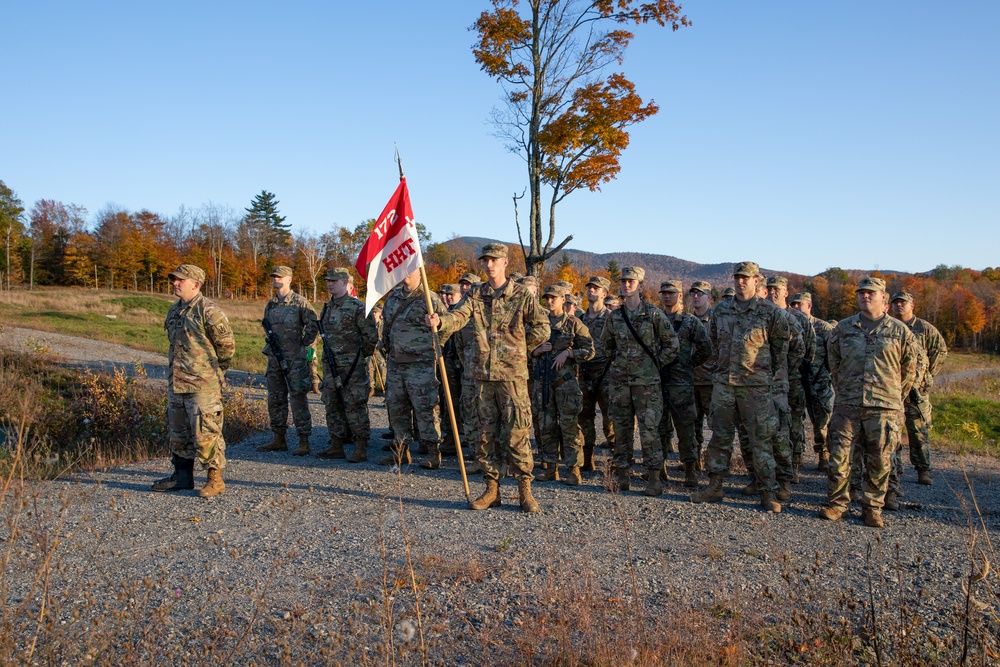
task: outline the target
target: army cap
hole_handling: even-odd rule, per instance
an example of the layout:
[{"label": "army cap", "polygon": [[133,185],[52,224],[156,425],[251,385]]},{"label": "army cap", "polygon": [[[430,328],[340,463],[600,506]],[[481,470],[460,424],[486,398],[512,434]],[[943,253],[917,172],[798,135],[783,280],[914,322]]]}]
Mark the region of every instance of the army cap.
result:
[{"label": "army cap", "polygon": [[556,284],[561,287],[568,292],[570,292],[574,289],[574,285],[571,282],[563,280],[559,280]]},{"label": "army cap", "polygon": [[760,276],[760,269],[757,263],[749,261],[744,261],[735,265],[733,269],[733,276],[744,276],[753,278]]},{"label": "army cap", "polygon": [[291,268],[286,266],[276,266],[269,275],[271,276],[284,277],[291,277],[293,273]]},{"label": "army cap", "polygon": [[508,258],[508,249],[506,245],[501,243],[489,243],[483,247],[479,256],[478,259],[482,260],[488,258]]},{"label": "army cap", "polygon": [[438,290],[440,294],[460,294],[460,287],[456,284],[442,284]]},{"label": "army cap", "polygon": [[517,280],[518,283],[524,285],[531,285],[538,286],[538,280],[536,276],[532,275],[526,275],[528,276],[523,276]]},{"label": "army cap", "polygon": [[330,281],[345,279],[350,282],[351,278],[349,270],[343,267],[335,267],[327,270],[325,276],[325,280]]},{"label": "army cap", "polygon": [[789,303],[794,304],[794,303],[805,302],[812,303],[812,298],[811,293],[807,292],[800,292],[793,296]]},{"label": "army cap", "polygon": [[788,284],[787,278],[783,276],[773,276],[769,278],[766,283],[767,287],[783,287],[787,288]]},{"label": "army cap", "polygon": [[555,285],[549,285],[544,289],[543,296],[554,296],[565,297],[566,295],[565,289],[557,284]]},{"label": "army cap", "polygon": [[723,295],[723,297],[731,297],[735,296],[735,289],[732,287],[728,287],[724,290]]},{"label": "army cap", "polygon": [[682,293],[682,282],[678,280],[669,280],[661,282],[659,292],[662,293]]},{"label": "army cap", "polygon": [[619,295],[609,295],[605,300],[605,304],[609,306],[615,306],[620,305],[621,301]]},{"label": "army cap", "polygon": [[605,291],[610,291],[611,285],[610,280],[606,278],[599,276],[591,276],[585,286],[593,286],[607,290]]},{"label": "army cap", "polygon": [[475,284],[480,282],[480,276],[473,273],[470,272],[463,274],[458,283],[465,282],[471,284]]},{"label": "army cap", "polygon": [[643,281],[645,276],[645,272],[643,268],[639,267],[624,267],[621,271],[621,276],[620,280],[634,280]]},{"label": "army cap", "polygon": [[204,284],[205,278],[205,272],[200,268],[192,264],[183,264],[168,275],[169,280],[180,279],[187,279],[199,282]]},{"label": "army cap", "polygon": [[524,277],[524,274],[520,272],[516,271],[509,273],[508,278],[517,281]]},{"label": "army cap", "polygon": [[694,292],[699,292],[705,294],[711,294],[712,290],[712,285],[708,282],[699,280],[694,282],[689,290],[689,293]]},{"label": "army cap", "polygon": [[859,283],[855,291],[856,292],[862,291],[885,292],[886,283],[883,279],[872,277],[864,277]]},{"label": "army cap", "polygon": [[907,301],[913,304],[914,300],[913,295],[908,292],[902,291],[893,294],[891,298],[891,302],[898,301],[896,300]]}]

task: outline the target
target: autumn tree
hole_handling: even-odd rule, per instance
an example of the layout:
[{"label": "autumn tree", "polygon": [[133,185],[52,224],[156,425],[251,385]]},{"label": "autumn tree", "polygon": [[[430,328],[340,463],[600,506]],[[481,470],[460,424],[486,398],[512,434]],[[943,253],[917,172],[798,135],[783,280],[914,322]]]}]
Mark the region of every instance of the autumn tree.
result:
[{"label": "autumn tree", "polygon": [[36,284],[47,285],[66,284],[66,256],[70,250],[72,238],[84,231],[87,212],[85,208],[73,204],[67,205],[57,201],[42,199],[35,203],[29,214],[28,245],[26,261],[29,267],[29,289]]},{"label": "autumn tree", "polygon": [[318,286],[321,273],[325,271],[330,238],[324,235],[320,236],[302,230],[295,238],[296,255],[301,256],[303,266],[312,286],[312,301],[316,302],[318,294]]},{"label": "autumn tree", "polygon": [[22,218],[24,211],[23,203],[16,195],[4,182],[0,180],[0,233],[4,240],[5,253],[4,258],[3,273],[6,283],[6,288],[9,292],[11,285],[11,273],[13,268],[12,261],[17,259],[16,254],[12,256],[11,250],[24,229]]},{"label": "autumn tree", "polygon": [[[491,0],[492,10],[482,12],[472,27],[479,35],[472,54],[483,71],[501,83],[503,108],[494,108],[493,121],[499,138],[526,161],[530,196],[527,271],[538,276],[545,261],[560,251],[573,238],[569,236],[553,247],[557,204],[581,187],[595,191],[618,175],[620,154],[629,144],[628,128],[659,111],[654,102],[644,103],[624,74],[607,72],[612,65],[621,65],[634,34],[625,28],[650,22],[675,29],[690,23],[674,0]],[[547,232],[543,243],[543,185],[549,187]]]}]

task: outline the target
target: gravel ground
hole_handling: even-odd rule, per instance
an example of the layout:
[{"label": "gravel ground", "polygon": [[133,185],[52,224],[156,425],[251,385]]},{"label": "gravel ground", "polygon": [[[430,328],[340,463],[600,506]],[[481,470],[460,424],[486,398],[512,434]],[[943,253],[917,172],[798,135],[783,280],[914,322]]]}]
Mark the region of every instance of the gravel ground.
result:
[{"label": "gravel ground", "polygon": [[[583,485],[573,489],[557,482],[534,484],[542,513],[527,516],[518,509],[514,479],[502,481],[503,506],[484,512],[469,512],[455,459],[449,458],[443,470],[402,469],[255,451],[268,437],[263,434],[229,446],[225,495],[205,501],[194,492],[152,494],[150,483],[171,470],[166,458],[37,484],[38,517],[62,511],[62,557],[66,585],[80,581],[135,582],[151,578],[150,601],[173,598],[176,610],[197,614],[211,592],[222,592],[233,625],[256,619],[246,645],[268,652],[268,640],[302,617],[314,619],[305,632],[317,642],[346,637],[338,655],[347,662],[374,661],[384,615],[383,574],[396,589],[392,624],[404,645],[414,613],[413,594],[407,589],[406,543],[421,584],[420,606],[427,640],[439,660],[452,664],[480,662],[471,646],[484,646],[497,631],[525,632],[539,610],[583,604],[584,598],[631,606],[636,592],[648,612],[663,618],[681,609],[754,609],[777,623],[797,603],[828,610],[841,592],[858,599],[868,596],[868,572],[873,572],[876,594],[912,607],[935,634],[955,634],[955,605],[964,605],[963,578],[969,576],[973,535],[1000,540],[1000,467],[997,460],[935,453],[935,485],[917,486],[914,471],[907,465],[903,509],[885,513],[886,529],[879,531],[863,526],[858,506],[840,523],[821,522],[815,514],[825,497],[825,479],[817,473],[811,453],[801,482],[779,515],[763,513],[755,500],[739,495],[744,476],[729,477],[723,505],[692,505],[675,469],[663,497],[650,499],[634,491],[614,496],[603,491],[600,473],[587,474]],[[70,364],[98,367],[142,361],[148,368],[163,364],[163,356],[54,334],[7,329],[6,344],[29,335],[44,341]],[[374,460],[387,422],[382,399],[376,396],[371,407]],[[312,435],[313,452],[325,446],[326,429],[319,425]],[[12,602],[24,593],[26,582],[11,578]],[[322,405],[312,396],[314,423],[323,424]],[[969,513],[972,490],[982,514]],[[483,486],[479,478],[470,478],[474,498]],[[985,600],[984,615],[997,608],[997,599]],[[31,558],[30,546],[19,555]]]}]

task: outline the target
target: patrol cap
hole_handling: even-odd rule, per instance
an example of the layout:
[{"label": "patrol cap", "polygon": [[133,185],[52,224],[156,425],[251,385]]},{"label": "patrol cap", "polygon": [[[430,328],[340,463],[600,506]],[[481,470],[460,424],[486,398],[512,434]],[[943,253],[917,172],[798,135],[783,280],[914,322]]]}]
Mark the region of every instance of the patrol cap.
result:
[{"label": "patrol cap", "polygon": [[325,276],[325,280],[332,281],[343,279],[350,281],[351,277],[349,270],[343,267],[335,267],[327,270]]},{"label": "patrol cap", "polygon": [[187,279],[199,282],[204,284],[205,278],[205,272],[200,268],[192,264],[183,264],[168,275],[169,280],[180,279]]},{"label": "patrol cap", "polygon": [[438,290],[440,294],[460,294],[460,287],[456,284],[442,284]]},{"label": "patrol cap", "polygon": [[459,279],[459,283],[466,282],[470,284],[474,284],[480,282],[480,276],[474,273],[467,272]]},{"label": "patrol cap", "polygon": [[712,290],[712,286],[710,282],[704,281],[699,280],[694,282],[689,290],[689,293],[694,292],[699,292],[705,294],[711,294]]},{"label": "patrol cap", "polygon": [[728,287],[724,290],[723,295],[723,297],[734,297],[735,295],[735,289],[732,287]]},{"label": "patrol cap", "polygon": [[773,276],[768,278],[766,283],[767,287],[783,287],[787,288],[788,284],[787,278],[783,276]]},{"label": "patrol cap", "polygon": [[678,280],[669,280],[661,282],[659,292],[662,293],[682,293],[682,282]]},{"label": "patrol cap", "polygon": [[495,258],[508,258],[508,249],[506,245],[501,243],[489,243],[482,248],[478,259]]},{"label": "patrol cap", "polygon": [[615,295],[609,295],[605,300],[605,304],[608,306],[616,306],[620,305],[621,301],[619,296]]},{"label": "patrol cap", "polygon": [[789,303],[794,304],[794,303],[805,302],[812,303],[812,298],[811,293],[807,292],[800,292],[793,296]]},{"label": "patrol cap", "polygon": [[874,277],[864,277],[859,283],[855,291],[856,292],[862,291],[885,292],[886,283],[883,279]]},{"label": "patrol cap", "polygon": [[605,289],[606,291],[610,291],[611,285],[610,280],[606,278],[599,276],[591,276],[585,286],[590,286],[592,285],[596,287]]},{"label": "patrol cap", "polygon": [[508,278],[517,281],[524,277],[524,274],[520,272],[516,271],[514,271],[509,274]]},{"label": "patrol cap", "polygon": [[891,298],[892,303],[893,302],[898,300],[907,301],[913,304],[914,300],[913,295],[908,292],[902,291],[893,294]]},{"label": "patrol cap", "polygon": [[526,275],[528,276],[523,276],[517,280],[518,283],[524,285],[533,285],[537,287],[538,283],[537,277],[533,275]]},{"label": "patrol cap", "polygon": [[744,276],[753,278],[760,275],[759,265],[757,263],[749,261],[744,261],[735,265],[733,269],[733,276]]},{"label": "patrol cap", "polygon": [[571,282],[563,280],[559,280],[556,284],[564,289],[564,290],[571,291],[574,289],[574,285]]},{"label": "patrol cap", "polygon": [[566,295],[564,288],[563,288],[557,284],[555,285],[549,285],[544,289],[543,296],[552,296],[565,297]]},{"label": "patrol cap", "polygon": [[620,280],[634,280],[643,281],[645,276],[645,272],[643,268],[639,267],[624,267],[621,271],[621,275]]},{"label": "patrol cap", "polygon": [[291,277],[293,273],[291,268],[286,266],[276,266],[269,275],[271,276],[286,277]]}]

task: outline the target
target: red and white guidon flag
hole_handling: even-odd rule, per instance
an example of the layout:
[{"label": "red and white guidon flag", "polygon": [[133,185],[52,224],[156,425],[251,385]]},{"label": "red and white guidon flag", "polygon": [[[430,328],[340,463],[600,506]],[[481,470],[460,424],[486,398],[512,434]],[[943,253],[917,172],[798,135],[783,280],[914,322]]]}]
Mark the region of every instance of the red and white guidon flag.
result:
[{"label": "red and white guidon flag", "polygon": [[423,263],[414,216],[411,207],[405,178],[401,178],[396,190],[378,218],[370,236],[363,246],[354,266],[367,283],[366,306],[366,316],[377,302],[408,275],[421,267]]}]

